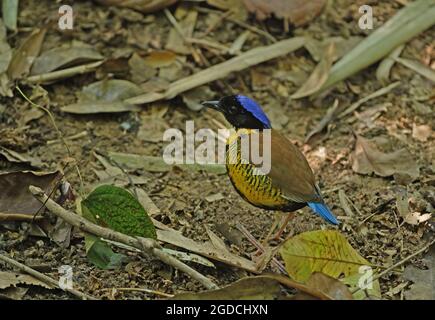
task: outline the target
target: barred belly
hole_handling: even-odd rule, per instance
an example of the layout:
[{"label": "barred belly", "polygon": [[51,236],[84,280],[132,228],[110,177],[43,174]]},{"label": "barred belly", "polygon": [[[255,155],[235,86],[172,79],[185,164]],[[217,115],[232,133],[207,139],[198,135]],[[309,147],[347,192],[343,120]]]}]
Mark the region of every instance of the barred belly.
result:
[{"label": "barred belly", "polygon": [[[261,174],[253,174],[257,170],[253,164],[245,163],[241,162],[240,145],[236,143],[231,143],[231,141],[237,140],[238,135],[229,138],[227,146],[226,161],[227,172],[235,188],[240,194],[244,198],[253,205],[268,209],[281,209],[289,205],[289,201],[283,197],[280,189],[273,186],[271,180],[267,175]],[[231,152],[237,152],[230,156]]]}]

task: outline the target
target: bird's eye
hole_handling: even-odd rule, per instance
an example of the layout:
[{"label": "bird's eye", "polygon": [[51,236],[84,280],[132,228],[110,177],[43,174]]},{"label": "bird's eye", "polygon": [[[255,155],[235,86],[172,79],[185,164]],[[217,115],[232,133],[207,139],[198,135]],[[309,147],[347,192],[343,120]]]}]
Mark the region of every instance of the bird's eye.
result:
[{"label": "bird's eye", "polygon": [[232,114],[236,114],[238,109],[235,105],[231,105],[229,108],[229,112]]}]

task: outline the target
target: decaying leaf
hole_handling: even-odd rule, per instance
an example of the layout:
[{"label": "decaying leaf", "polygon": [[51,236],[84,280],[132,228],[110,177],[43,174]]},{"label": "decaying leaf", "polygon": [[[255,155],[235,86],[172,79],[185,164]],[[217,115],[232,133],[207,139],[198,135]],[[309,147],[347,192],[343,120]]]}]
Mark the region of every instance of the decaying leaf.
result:
[{"label": "decaying leaf", "polygon": [[342,234],[333,230],[321,230],[317,231],[307,232],[295,236],[287,240],[280,249],[280,253],[285,263],[287,271],[292,279],[305,283],[314,272],[321,272],[332,277],[338,279],[341,275],[348,276],[359,272],[359,266],[370,265],[370,263],[365,259],[353,248]]},{"label": "decaying leaf", "polygon": [[11,287],[15,287],[20,284],[31,285],[43,287],[47,289],[53,289],[53,287],[29,275],[12,272],[8,272],[0,271],[0,289],[5,289]]},{"label": "decaying leaf", "polygon": [[[311,275],[306,284],[310,288],[317,290],[327,295],[335,300],[352,300],[353,297],[347,286],[340,281],[324,274],[319,272],[316,272]],[[319,299],[305,292],[300,292],[293,297],[294,300],[308,300]]]},{"label": "decaying leaf", "polygon": [[260,276],[256,277],[250,277],[241,279],[225,287],[220,289],[196,293],[183,293],[175,296],[170,300],[272,300],[277,299],[280,295],[280,291],[281,291],[279,282],[266,276]]},{"label": "decaying leaf", "polygon": [[332,41],[327,48],[320,62],[315,68],[307,80],[291,97],[292,99],[296,99],[308,96],[315,92],[317,92],[327,80],[333,61],[335,54],[335,45]]},{"label": "decaying leaf", "polygon": [[62,107],[62,111],[70,113],[82,114],[103,113],[122,112],[138,110],[139,108],[126,103],[123,100],[136,95],[143,91],[142,89],[133,83],[125,80],[110,79],[112,80],[104,80],[96,82],[84,87],[79,95],[79,99],[78,103],[73,104]]},{"label": "decaying leaf", "polygon": [[108,6],[116,6],[130,8],[145,13],[149,13],[153,12],[158,11],[173,4],[179,0],[95,0],[100,4]]},{"label": "decaying leaf", "polygon": [[373,172],[378,175],[384,177],[391,176],[395,174],[405,174],[414,179],[418,178],[419,174],[419,167],[412,155],[407,150],[402,148],[391,153],[385,153],[379,150],[373,141],[364,138],[358,135],[356,138],[356,143],[354,152],[352,154],[352,169],[356,172],[362,174],[372,174]]},{"label": "decaying leaf", "polygon": [[46,194],[50,194],[60,176],[60,172],[44,173],[25,171],[23,172],[15,172],[0,174],[0,221],[23,220],[31,220],[41,206],[40,202],[34,198],[28,190],[29,185],[37,186],[44,190]]},{"label": "decaying leaf", "polygon": [[202,86],[195,88],[186,92],[182,94],[182,97],[183,101],[190,110],[197,111],[202,110],[203,106],[200,102],[202,101],[211,99],[215,94],[210,88],[209,86]]},{"label": "decaying leaf", "polygon": [[340,280],[345,284],[348,285],[354,299],[356,300],[373,299],[373,298],[380,299],[381,297],[381,291],[380,287],[379,280],[371,281],[371,277],[374,276],[371,268],[367,267],[359,270],[360,272],[351,275]]},{"label": "decaying leaf", "polygon": [[148,109],[140,114],[141,124],[137,136],[141,141],[156,142],[162,141],[164,133],[170,126],[163,118],[163,117],[167,111],[167,107],[158,105]]},{"label": "decaying leaf", "polygon": [[326,2],[325,0],[310,0],[312,1],[300,0],[244,0],[247,10],[256,14],[257,19],[263,20],[269,17],[273,14],[278,18],[288,19],[293,24],[296,26],[300,26],[309,22],[320,14]]},{"label": "decaying leaf", "polygon": [[434,276],[435,270],[435,247],[433,244],[429,249],[429,251],[423,259],[423,263],[427,266],[427,269],[421,269],[416,267],[412,265],[407,266],[404,271],[403,276],[406,280],[409,280],[413,282],[408,291],[405,292],[406,299],[411,300],[435,300],[435,280]]},{"label": "decaying leaf", "polygon": [[105,270],[110,270],[119,269],[124,261],[126,261],[126,256],[122,254],[115,253],[108,244],[97,237],[93,235],[89,234],[85,234],[85,243],[87,259],[93,264],[99,268]]},{"label": "decaying leaf", "polygon": [[[166,49],[177,53],[186,55],[191,53],[191,49],[189,45],[185,42],[184,38],[188,38],[192,37],[194,31],[198,16],[198,11],[193,8],[184,5],[180,5],[175,12],[174,16],[178,20],[179,30],[172,28],[169,33],[167,42],[165,47]],[[183,36],[179,35],[179,31],[181,31]]]},{"label": "decaying leaf", "polygon": [[39,168],[43,165],[41,159],[34,157],[32,157],[26,154],[16,152],[16,151],[3,147],[0,146],[0,158],[3,157],[8,161],[12,163],[20,164],[24,164],[33,168]]},{"label": "decaying leaf", "polygon": [[19,79],[24,77],[28,74],[33,63],[36,58],[39,54],[42,44],[44,40],[47,29],[43,28],[41,29],[36,29],[32,32],[28,38],[26,38],[19,48],[14,52],[7,71],[10,80],[14,80]]},{"label": "decaying leaf", "polygon": [[86,46],[69,46],[67,47],[60,47],[49,50],[42,53],[39,57],[35,59],[31,72],[32,75],[36,75],[51,72],[63,68],[70,67],[95,61],[102,60],[104,57],[93,48]]},{"label": "decaying leaf", "polygon": [[430,126],[428,125],[419,125],[413,124],[412,133],[412,137],[417,140],[423,142],[427,141],[428,139],[432,134],[432,130]]}]

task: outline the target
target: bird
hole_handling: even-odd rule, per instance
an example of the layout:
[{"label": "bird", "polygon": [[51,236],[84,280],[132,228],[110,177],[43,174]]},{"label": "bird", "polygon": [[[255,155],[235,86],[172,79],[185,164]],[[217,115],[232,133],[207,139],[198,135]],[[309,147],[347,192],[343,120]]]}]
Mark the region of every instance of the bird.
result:
[{"label": "bird", "polygon": [[[248,202],[257,207],[269,210],[284,212],[287,216],[277,235],[273,238],[278,240],[296,209],[297,210],[309,205],[312,211],[334,226],[340,223],[325,202],[317,185],[314,174],[304,155],[289,139],[273,128],[269,119],[259,104],[252,99],[242,94],[223,96],[220,100],[206,101],[202,102],[203,106],[219,111],[234,128],[234,133],[227,138],[226,149],[226,166],[228,175],[232,184],[238,193]],[[254,163],[250,156],[243,158],[239,142],[235,145],[234,141],[239,141],[243,136],[252,139],[255,135],[259,135],[260,151],[263,143],[262,137],[265,137],[266,130],[270,130],[270,171],[266,174],[258,174],[258,164]],[[266,239],[268,239],[273,231],[278,225],[280,219],[276,219]],[[229,155],[233,152],[233,158]]]}]

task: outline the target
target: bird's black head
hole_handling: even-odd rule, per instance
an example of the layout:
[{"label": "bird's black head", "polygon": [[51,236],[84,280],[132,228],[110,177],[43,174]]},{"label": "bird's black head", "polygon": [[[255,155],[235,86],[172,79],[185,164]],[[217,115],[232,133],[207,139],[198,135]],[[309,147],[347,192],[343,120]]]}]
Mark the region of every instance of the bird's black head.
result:
[{"label": "bird's black head", "polygon": [[224,114],[225,118],[236,128],[257,129],[270,129],[271,127],[270,121],[259,105],[254,100],[242,95],[234,95],[221,98],[219,101],[206,101],[201,104],[219,111]]}]

